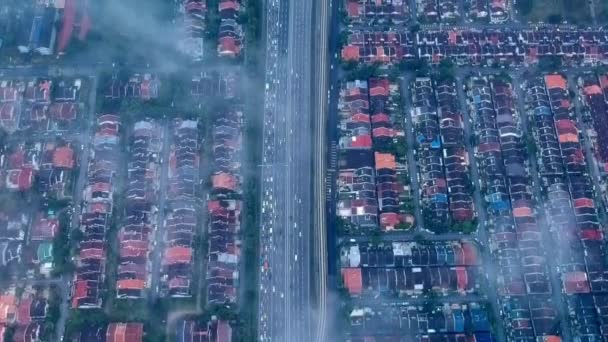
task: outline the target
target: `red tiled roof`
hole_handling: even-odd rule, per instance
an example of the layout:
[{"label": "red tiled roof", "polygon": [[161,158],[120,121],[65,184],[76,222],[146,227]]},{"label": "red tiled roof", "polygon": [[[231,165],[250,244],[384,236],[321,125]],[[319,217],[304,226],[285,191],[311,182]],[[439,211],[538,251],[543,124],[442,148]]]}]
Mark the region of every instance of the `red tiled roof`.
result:
[{"label": "red tiled roof", "polygon": [[62,102],[60,103],[54,103],[49,106],[49,112],[52,117],[57,120],[70,121],[76,118],[77,109],[77,105],[72,102]]},{"label": "red tiled roof", "polygon": [[66,146],[64,147],[60,147],[56,149],[53,154],[53,166],[56,167],[72,169],[74,165],[74,152],[72,148]]},{"label": "red tiled roof", "polygon": [[594,202],[592,199],[586,198],[580,198],[574,200],[574,207],[576,208],[580,208],[584,207],[589,208],[594,208]]},{"label": "red tiled roof", "polygon": [[231,342],[232,340],[232,329],[229,323],[225,321],[219,321],[217,325],[217,335],[216,342]]},{"label": "red tiled roof", "polygon": [[79,254],[80,258],[83,259],[104,259],[104,254],[103,249],[97,248],[90,248],[88,249],[82,249]]},{"label": "red tiled roof", "polygon": [[390,118],[387,114],[383,113],[378,113],[380,114],[376,114],[372,115],[371,119],[372,123],[383,122],[390,122]]},{"label": "red tiled roof", "polygon": [[235,55],[239,53],[240,49],[237,45],[236,39],[234,37],[226,36],[228,37],[223,37],[219,39],[219,45],[218,50],[220,54],[227,55]]},{"label": "red tiled roof", "polygon": [[118,280],[117,284],[117,288],[120,289],[128,289],[143,290],[145,287],[145,282],[144,280],[136,279],[124,279],[122,280]]},{"label": "red tiled roof", "polygon": [[370,135],[358,135],[360,136],[353,137],[353,139],[351,145],[353,147],[371,147],[372,145],[372,139]]},{"label": "red tiled roof", "polygon": [[342,271],[343,279],[345,287],[346,287],[351,295],[358,295],[362,294],[363,290],[362,272],[360,268],[343,268]]},{"label": "red tiled roof", "polygon": [[397,225],[401,222],[399,214],[395,213],[384,213],[380,214],[380,223],[383,228],[391,227],[395,227]]},{"label": "red tiled roof", "polygon": [[71,38],[76,14],[75,1],[73,0],[66,0],[63,13],[63,24],[60,32],[58,38],[58,50],[60,53],[64,52],[68,45]]},{"label": "red tiled roof", "polygon": [[343,47],[341,55],[342,55],[342,59],[346,61],[358,61],[360,57],[359,52],[359,48],[355,46],[346,46],[344,47]]},{"label": "red tiled roof", "polygon": [[24,325],[29,323],[32,321],[31,317],[30,308],[31,310],[32,299],[28,297],[26,298],[22,298],[18,306],[17,317],[17,322]]},{"label": "red tiled roof", "polygon": [[33,225],[31,235],[31,240],[37,240],[52,239],[58,231],[59,227],[59,223],[58,219],[54,218],[43,218],[40,216]]},{"label": "red tiled roof", "polygon": [[566,80],[563,76],[559,75],[549,75],[545,76],[545,81],[548,89],[559,88],[566,90],[567,84]]},{"label": "red tiled roof", "polygon": [[109,183],[94,183],[91,188],[91,191],[94,192],[109,192],[111,189],[111,184]]},{"label": "red tiled roof", "polygon": [[580,231],[580,236],[581,240],[592,240],[599,241],[603,240],[603,235],[601,231],[596,229],[585,229]]},{"label": "red tiled roof", "polygon": [[143,323],[110,323],[107,329],[106,338],[107,342],[143,342]]},{"label": "red tiled roof", "polygon": [[30,167],[23,167],[16,175],[17,178],[15,183],[19,184],[18,185],[18,190],[23,191],[30,189],[32,185],[33,179],[33,169]]},{"label": "red tiled roof", "polygon": [[220,189],[220,188],[224,189],[235,190],[236,189],[238,184],[238,180],[236,176],[226,173],[220,173],[212,176],[212,180],[213,188],[216,189]]},{"label": "red tiled roof", "polygon": [[227,9],[233,9],[238,11],[239,9],[239,5],[236,1],[232,0],[225,0],[219,3],[219,11],[221,11]]},{"label": "red tiled roof", "polygon": [[469,281],[468,277],[468,273],[464,267],[455,267],[456,274],[457,278],[457,282],[459,290],[466,290],[468,286]]},{"label": "red tiled roof", "polygon": [[192,260],[192,249],[184,247],[169,247],[165,252],[163,259],[163,263],[164,265],[180,263],[190,263]]},{"label": "red tiled roof", "polygon": [[568,272],[564,274],[564,285],[566,293],[570,294],[575,293],[589,293],[590,289],[589,285],[587,281],[587,274],[584,272]]},{"label": "red tiled roof", "polygon": [[88,287],[89,289],[88,281],[84,280],[79,280],[81,281],[76,281],[73,286],[72,304],[72,308],[74,308],[78,307],[78,300],[82,298],[86,298],[88,295]]},{"label": "red tiled roof", "polygon": [[394,137],[395,133],[393,129],[388,128],[384,127],[379,127],[372,130],[374,137]]}]

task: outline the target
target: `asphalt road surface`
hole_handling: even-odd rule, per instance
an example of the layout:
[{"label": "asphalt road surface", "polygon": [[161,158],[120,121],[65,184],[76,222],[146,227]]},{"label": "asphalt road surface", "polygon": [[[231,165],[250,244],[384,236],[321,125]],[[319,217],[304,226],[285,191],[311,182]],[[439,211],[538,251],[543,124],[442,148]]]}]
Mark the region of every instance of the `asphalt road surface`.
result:
[{"label": "asphalt road surface", "polygon": [[259,325],[259,341],[312,341],[312,312],[310,270],[311,212],[311,155],[311,65],[312,1],[267,0],[265,4],[266,58],[266,72],[263,135],[261,213],[261,239]]}]

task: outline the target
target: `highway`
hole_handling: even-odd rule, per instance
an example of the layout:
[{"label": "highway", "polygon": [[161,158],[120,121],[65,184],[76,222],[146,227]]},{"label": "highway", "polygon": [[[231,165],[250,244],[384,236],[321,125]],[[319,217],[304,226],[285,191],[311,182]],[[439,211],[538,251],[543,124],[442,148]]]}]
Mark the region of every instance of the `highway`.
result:
[{"label": "highway", "polygon": [[313,310],[311,281],[312,201],[311,193],[312,179],[312,134],[311,130],[312,116],[311,104],[312,28],[312,1],[266,0],[265,5],[266,61],[263,136],[261,204],[260,266],[259,341],[311,341]]}]

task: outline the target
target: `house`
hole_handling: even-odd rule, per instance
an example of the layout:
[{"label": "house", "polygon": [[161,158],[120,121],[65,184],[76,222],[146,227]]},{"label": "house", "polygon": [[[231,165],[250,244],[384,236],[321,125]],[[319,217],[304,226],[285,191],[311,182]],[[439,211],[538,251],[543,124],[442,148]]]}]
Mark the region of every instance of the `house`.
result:
[{"label": "house", "polygon": [[373,296],[379,293],[390,295],[400,295],[422,293],[426,289],[445,293],[451,291],[463,293],[473,291],[476,287],[475,268],[480,262],[477,249],[474,245],[468,242],[464,243],[452,242],[439,243],[429,246],[424,246],[414,242],[395,242],[388,246],[375,246],[367,244],[358,244],[354,243],[341,248],[340,257],[342,268],[342,276],[345,288],[354,296]]},{"label": "house", "polygon": [[215,316],[210,321],[204,322],[192,320],[177,321],[175,334],[177,342],[230,342],[232,339],[232,328],[229,322],[217,319]]},{"label": "house", "polygon": [[15,288],[10,288],[1,292],[0,296],[0,324],[4,325],[8,325],[14,323],[17,318],[17,299],[15,295]]},{"label": "house", "polygon": [[143,341],[144,329],[143,323],[110,323],[107,328],[105,337],[107,342],[139,342]]},{"label": "house", "polygon": [[220,18],[220,23],[218,39],[218,45],[217,49],[219,57],[230,57],[232,58],[240,56],[242,49],[243,33],[242,25],[237,21],[241,5],[239,0],[221,0],[218,4],[218,10]]},{"label": "house", "polygon": [[30,241],[47,241],[52,240],[59,230],[59,220],[55,217],[44,217],[45,214],[39,213],[36,218],[32,224],[30,231]]},{"label": "house", "polygon": [[188,0],[181,2],[180,10],[183,16],[183,27],[186,32],[186,37],[177,44],[182,51],[193,59],[193,61],[200,61],[203,57],[203,41],[205,30],[205,19],[207,11],[207,7],[206,0]]},{"label": "house", "polygon": [[92,26],[92,20],[89,14],[88,2],[84,2],[75,0],[65,0],[63,6],[63,10],[60,14],[62,25],[57,37],[57,53],[61,55],[65,53],[73,38],[83,41],[87,38],[89,32]]}]

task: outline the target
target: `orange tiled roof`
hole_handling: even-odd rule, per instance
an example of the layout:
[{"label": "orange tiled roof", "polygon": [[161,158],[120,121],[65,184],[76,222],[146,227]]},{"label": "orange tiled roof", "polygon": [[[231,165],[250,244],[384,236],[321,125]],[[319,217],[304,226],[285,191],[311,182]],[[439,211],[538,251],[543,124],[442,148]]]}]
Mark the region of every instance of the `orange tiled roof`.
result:
[{"label": "orange tiled roof", "polygon": [[394,154],[386,153],[375,152],[375,155],[376,169],[389,169],[394,170],[396,167],[396,162]]},{"label": "orange tiled roof", "polygon": [[548,89],[557,88],[566,89],[567,85],[566,79],[563,76],[559,75],[549,75],[545,76],[545,81]]},{"label": "orange tiled roof", "polygon": [[73,168],[74,164],[74,152],[72,148],[65,146],[67,147],[60,147],[55,150],[53,156],[53,166],[56,167],[69,168]]},{"label": "orange tiled roof", "polygon": [[213,188],[222,188],[226,189],[235,190],[237,186],[238,181],[236,177],[233,175],[226,173],[220,173],[212,176],[212,180]]},{"label": "orange tiled roof", "polygon": [[124,280],[119,280],[117,283],[117,288],[120,289],[132,289],[141,290],[145,288],[145,282],[144,280],[136,279],[122,279]]},{"label": "orange tiled roof", "polygon": [[345,286],[348,290],[350,294],[354,294],[358,295],[362,293],[363,287],[361,268],[346,268],[342,269],[342,273]]}]

